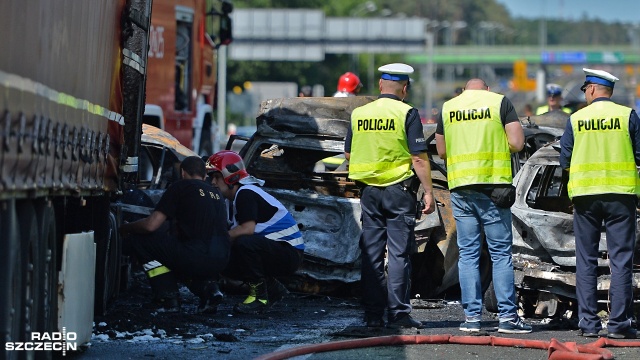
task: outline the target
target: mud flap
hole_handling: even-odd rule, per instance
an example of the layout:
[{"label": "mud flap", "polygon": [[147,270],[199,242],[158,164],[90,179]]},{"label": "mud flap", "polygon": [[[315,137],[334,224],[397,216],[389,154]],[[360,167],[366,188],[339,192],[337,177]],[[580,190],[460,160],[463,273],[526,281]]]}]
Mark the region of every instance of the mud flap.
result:
[{"label": "mud flap", "polygon": [[58,331],[62,332],[63,327],[67,333],[74,332],[76,336],[75,346],[87,343],[91,340],[94,309],[95,279],[96,248],[93,231],[88,233],[66,234],[63,245],[62,264],[58,284],[58,311],[59,327]]}]

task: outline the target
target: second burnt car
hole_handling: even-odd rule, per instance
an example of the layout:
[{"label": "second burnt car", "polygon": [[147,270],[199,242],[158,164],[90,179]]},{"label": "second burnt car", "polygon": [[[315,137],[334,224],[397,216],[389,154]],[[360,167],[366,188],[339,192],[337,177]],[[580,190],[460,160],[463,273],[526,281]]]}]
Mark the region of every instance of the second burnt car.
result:
[{"label": "second burnt car", "polygon": [[[517,190],[515,203],[512,208],[514,237],[513,248],[513,261],[515,270],[516,288],[526,315],[536,315],[542,317],[558,317],[564,315],[565,311],[575,304],[575,275],[576,267],[575,240],[573,228],[573,208],[567,193],[567,179],[559,163],[559,142],[554,142],[540,148],[528,159],[514,179],[514,184]],[[603,230],[599,245],[600,258],[598,262],[598,290],[599,302],[605,306],[608,301],[608,291],[610,283],[609,256],[606,244],[606,235]],[[640,233],[636,233],[633,282],[635,303],[640,300]]]},{"label": "second burnt car", "polygon": [[[294,98],[266,100],[261,105],[257,118],[257,131],[250,137],[231,136],[226,149],[239,149],[249,173],[265,181],[264,189],[284,204],[299,224],[306,246],[304,263],[295,277],[281,280],[291,289],[304,292],[327,293],[343,290],[353,291],[360,279],[360,254],[359,241],[361,233],[360,189],[349,177],[344,156],[344,141],[350,122],[351,110],[376,98],[363,96],[346,98]],[[416,253],[412,255],[412,296],[426,299],[458,291],[458,254],[455,225],[451,210],[444,166],[438,162],[434,143],[429,150],[432,161],[432,174],[435,196],[438,203],[437,211],[418,220],[416,227]],[[485,287],[490,283],[491,269],[488,252],[484,250],[481,261],[481,271]],[[436,128],[425,128],[425,135],[430,136]],[[240,149],[239,139],[246,142]],[[416,195],[421,199],[423,189]]]}]

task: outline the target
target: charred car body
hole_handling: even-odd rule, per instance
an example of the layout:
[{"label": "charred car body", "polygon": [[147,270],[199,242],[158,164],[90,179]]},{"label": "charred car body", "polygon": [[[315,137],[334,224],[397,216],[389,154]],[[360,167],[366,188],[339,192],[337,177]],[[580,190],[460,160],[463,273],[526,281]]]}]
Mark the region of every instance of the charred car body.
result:
[{"label": "charred car body", "polygon": [[[575,240],[573,228],[573,208],[566,189],[567,182],[566,175],[559,165],[559,142],[554,142],[541,148],[529,158],[515,178],[514,183],[517,189],[516,201],[512,208],[514,241],[513,246],[513,259],[515,271],[516,285],[526,313],[535,311],[535,315],[552,317],[562,315],[567,306],[575,303],[575,275],[576,267]],[[600,258],[598,262],[598,294],[602,303],[607,302],[610,282],[610,273],[605,231],[602,231],[599,247]],[[633,283],[636,303],[640,295],[640,233],[637,232],[635,253]]]},{"label": "charred car body", "polygon": [[[348,98],[297,98],[268,100],[262,103],[257,118],[257,132],[250,138],[232,136],[226,148],[238,148],[238,138],[246,141],[240,152],[249,173],[266,181],[265,190],[281,201],[297,221],[305,239],[305,260],[295,279],[289,279],[288,286],[307,292],[329,292],[341,288],[345,285],[349,288],[360,279],[360,253],[359,243],[361,228],[360,189],[349,179],[345,164],[333,168],[325,159],[342,156],[344,152],[344,141],[350,122],[350,114],[353,109],[375,99],[371,97],[352,97]],[[412,257],[412,293],[424,298],[437,296],[458,284],[456,231],[451,209],[444,167],[432,158],[432,174],[435,196],[439,204],[437,211],[418,220],[416,228],[417,251]],[[484,282],[488,286],[491,270],[486,250],[481,265]],[[432,156],[436,154],[435,145],[428,150]],[[434,128],[425,130],[426,135],[433,134]],[[419,189],[417,196],[421,199],[423,190]]]}]

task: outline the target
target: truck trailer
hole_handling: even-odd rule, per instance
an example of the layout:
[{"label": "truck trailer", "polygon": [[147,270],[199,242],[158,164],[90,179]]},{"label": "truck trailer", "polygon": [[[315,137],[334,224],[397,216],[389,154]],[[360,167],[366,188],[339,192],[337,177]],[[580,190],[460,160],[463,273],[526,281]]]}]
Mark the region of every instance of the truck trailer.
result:
[{"label": "truck trailer", "polygon": [[121,252],[122,244],[117,232],[121,214],[115,200],[127,189],[136,186],[144,104],[152,0],[101,0],[80,2],[71,0],[5,0],[0,3],[0,133],[2,138],[0,152],[0,334],[3,342],[2,359],[51,357],[53,352],[19,351],[28,342],[61,342],[75,346],[88,342],[91,337],[94,311],[105,312],[107,302],[115,296],[126,279],[126,259]]}]

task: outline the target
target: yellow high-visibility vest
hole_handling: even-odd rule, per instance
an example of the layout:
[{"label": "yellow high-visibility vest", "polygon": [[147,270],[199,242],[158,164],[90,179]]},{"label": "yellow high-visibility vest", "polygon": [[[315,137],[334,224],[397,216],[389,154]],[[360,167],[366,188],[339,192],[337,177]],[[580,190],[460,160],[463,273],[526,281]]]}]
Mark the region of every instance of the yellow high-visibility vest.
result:
[{"label": "yellow high-visibility vest", "polygon": [[574,144],[569,171],[568,192],[570,198],[577,196],[611,193],[630,194],[639,194],[640,182],[636,168],[634,154],[629,132],[629,117],[632,109],[609,101],[598,101],[574,113],[570,119],[574,137]]},{"label": "yellow high-visibility vest", "polygon": [[407,179],[413,175],[411,155],[408,148],[405,127],[405,122],[408,111],[413,107],[400,101],[388,98],[380,98],[375,101],[357,108],[352,112],[351,119],[352,139],[349,166],[349,178],[374,186],[388,186]]},{"label": "yellow high-visibility vest", "polygon": [[505,96],[484,90],[465,90],[462,94],[446,102],[443,106],[442,114],[447,158],[447,173],[449,189],[467,185],[480,184],[512,184],[511,159],[508,141],[500,115],[501,102]]},{"label": "yellow high-visibility vest", "polygon": [[[548,105],[544,105],[539,107],[536,109],[536,115],[541,115],[546,113],[550,111]],[[562,107],[561,110],[566,113],[571,114],[571,109],[566,107]]]}]

